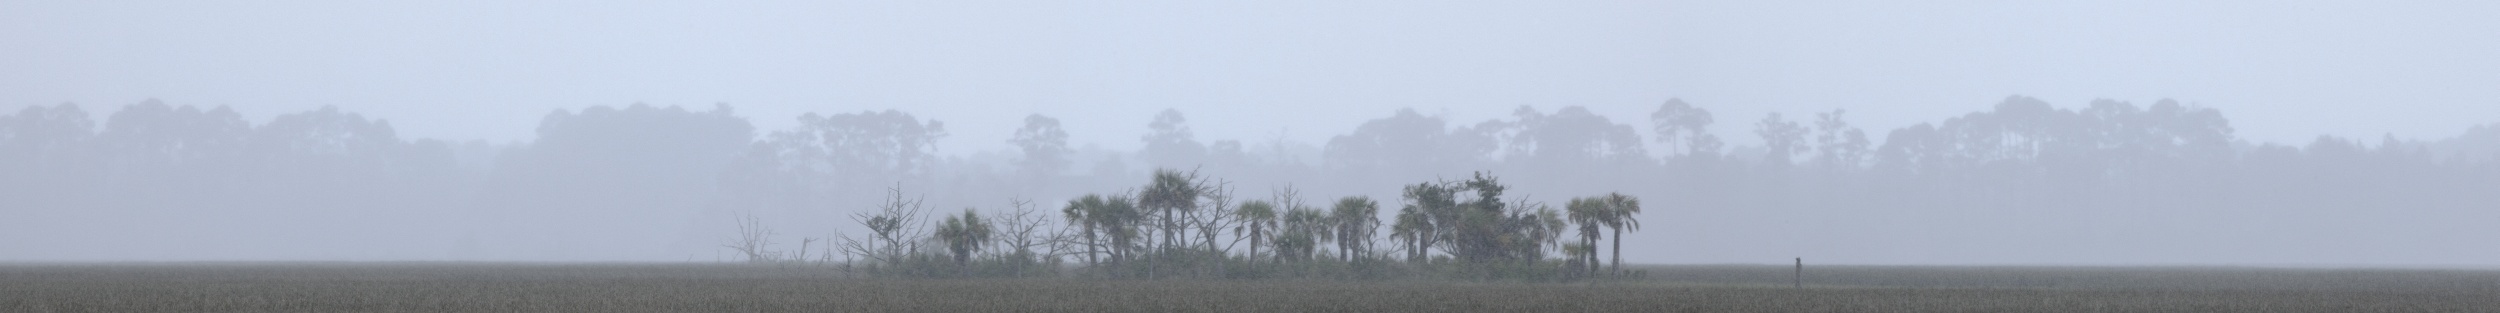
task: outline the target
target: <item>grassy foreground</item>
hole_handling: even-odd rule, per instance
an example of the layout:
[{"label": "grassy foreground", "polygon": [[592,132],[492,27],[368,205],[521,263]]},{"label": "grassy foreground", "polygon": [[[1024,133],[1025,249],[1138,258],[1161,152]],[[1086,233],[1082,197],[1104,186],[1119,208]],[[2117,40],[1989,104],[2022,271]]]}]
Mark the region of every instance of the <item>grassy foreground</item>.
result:
[{"label": "grassy foreground", "polygon": [[385,263],[234,264],[0,264],[0,312],[737,312],[890,311],[949,312],[1044,311],[1222,312],[1558,311],[1705,312],[2458,312],[2500,310],[2500,271],[2446,270],[2338,270],[2226,268],[1890,267],[1810,267],[1805,289],[1790,288],[1787,266],[1650,266],[1646,279],[1592,283],[1405,281],[1118,281],[1064,278],[943,280],[850,278],[821,268],[734,265]]}]

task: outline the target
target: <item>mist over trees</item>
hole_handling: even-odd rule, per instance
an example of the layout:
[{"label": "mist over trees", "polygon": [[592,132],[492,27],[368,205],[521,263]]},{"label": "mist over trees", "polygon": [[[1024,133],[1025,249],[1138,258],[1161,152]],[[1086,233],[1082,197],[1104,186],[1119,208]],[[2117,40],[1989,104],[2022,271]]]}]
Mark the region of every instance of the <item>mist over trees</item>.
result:
[{"label": "mist over trees", "polygon": [[[2301,144],[2258,143],[2237,138],[2223,112],[2162,100],[2146,105],[2103,99],[2068,109],[2016,95],[1986,110],[1891,130],[1860,130],[1843,110],[1747,116],[1715,116],[1705,105],[1667,99],[1645,117],[1604,117],[1582,107],[1518,107],[1507,118],[1460,122],[1411,110],[1330,113],[1381,115],[1320,143],[1198,137],[1187,111],[1129,112],[1154,117],[1131,134],[1071,134],[1048,112],[1033,112],[1000,151],[937,151],[948,133],[943,121],[898,110],[808,113],[791,129],[757,129],[726,105],[703,110],[637,105],[554,111],[542,119],[534,141],[514,143],[459,142],[398,137],[388,121],[330,108],[283,114],[256,125],[231,109],[172,105],[153,100],[106,110],[62,103],[0,115],[0,260],[523,260],[742,261],[759,257],[808,262],[888,262],[925,257],[945,263],[1084,264],[1104,275],[1206,275],[1333,258],[1341,264],[1544,264],[1595,276],[1622,262],[1744,262],[1800,256],[1863,263],[2486,263],[2500,261],[2500,252],[2448,245],[2460,237],[2499,237],[2500,127],[2481,126],[2452,138],[2425,140],[2323,136]],[[1079,149],[1079,141],[1137,139],[1138,151]],[[724,247],[733,238],[750,238],[748,252]]]},{"label": "mist over trees", "polygon": [[122,107],[97,124],[77,105],[30,107],[0,120],[0,163],[8,164],[0,175],[0,199],[7,201],[6,240],[0,240],[0,250],[13,259],[86,258],[368,258],[393,256],[413,245],[443,249],[450,241],[440,228],[459,227],[442,210],[457,210],[478,189],[478,167],[459,165],[451,145],[442,141],[398,139],[388,123],[329,108],[277,116],[267,123],[253,126],[231,109],[168,105],[152,100]]},{"label": "mist over trees", "polygon": [[[721,188],[725,169],[753,142],[753,128],[724,105],[703,111],[635,105],[622,108],[593,107],[574,112],[559,110],[542,118],[535,141],[500,149],[484,183],[474,198],[454,258],[497,258],[632,259],[639,255],[656,255],[684,249],[668,245],[714,237],[709,234],[699,236],[685,232],[714,229],[686,213],[701,212],[725,203],[729,198]],[[540,238],[528,241],[495,240],[499,238]]]}]

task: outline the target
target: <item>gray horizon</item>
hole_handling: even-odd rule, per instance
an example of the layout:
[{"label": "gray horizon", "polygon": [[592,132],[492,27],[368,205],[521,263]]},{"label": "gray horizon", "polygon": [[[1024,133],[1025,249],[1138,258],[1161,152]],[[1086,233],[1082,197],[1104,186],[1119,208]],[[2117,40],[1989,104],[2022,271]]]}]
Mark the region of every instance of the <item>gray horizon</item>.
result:
[{"label": "gray horizon", "polygon": [[[1489,171],[1514,188],[1505,198],[1559,207],[1570,198],[1623,192],[1648,202],[1641,231],[1626,234],[1626,261],[1659,264],[1811,262],[1886,265],[2197,265],[2487,268],[2500,265],[2500,252],[2477,248],[2500,228],[2500,105],[2500,40],[2488,40],[2500,3],[2278,1],[2038,3],[1928,1],[1908,3],[1576,2],[1504,4],[1298,1],[1224,4],[813,2],[686,4],[458,1],[402,4],[26,1],[1,4],[0,84],[0,216],[0,262],[347,261],[705,262],[735,257],[719,247],[740,213],[767,218],[783,244],[860,232],[848,215],[871,207],[889,184],[929,198],[931,213],[1003,212],[1009,198],[1031,199],[1046,214],[1079,195],[1135,189],[1155,167],[1192,170],[1233,183],[1239,200],[1268,198],[1274,188],[1296,186],[1310,204],[1363,195],[1380,202],[1384,223],[1401,203],[1399,186]],[[875,132],[895,142],[845,146],[867,159],[789,157],[832,143],[775,141],[811,131],[943,128],[934,138]],[[1050,151],[1012,143],[1034,114],[1049,117],[1066,136]],[[1707,111],[1715,120],[1661,136],[1658,113],[1672,102]],[[1774,114],[1797,126],[1796,153],[1776,156],[1760,122]],[[1693,130],[1725,145],[1689,152]],[[1178,113],[1180,131],[1151,127],[1164,112]]]}]

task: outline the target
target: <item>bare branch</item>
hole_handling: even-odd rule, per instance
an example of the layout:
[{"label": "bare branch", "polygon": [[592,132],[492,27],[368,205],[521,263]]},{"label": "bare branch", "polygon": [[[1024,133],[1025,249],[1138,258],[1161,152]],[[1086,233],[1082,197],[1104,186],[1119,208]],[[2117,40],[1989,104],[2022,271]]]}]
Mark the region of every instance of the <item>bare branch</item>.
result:
[{"label": "bare branch", "polygon": [[736,236],[730,239],[730,243],[721,245],[737,251],[745,255],[749,263],[760,263],[774,260],[773,253],[767,250],[771,244],[771,237],[777,234],[763,225],[758,217],[751,213],[738,213],[733,219],[737,226],[738,232]]}]

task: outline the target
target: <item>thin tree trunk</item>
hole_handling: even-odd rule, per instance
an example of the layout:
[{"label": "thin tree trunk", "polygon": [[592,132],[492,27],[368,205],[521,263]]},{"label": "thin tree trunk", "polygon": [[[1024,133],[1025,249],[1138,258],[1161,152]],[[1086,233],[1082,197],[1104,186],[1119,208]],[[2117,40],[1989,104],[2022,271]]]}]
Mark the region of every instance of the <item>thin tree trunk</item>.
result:
[{"label": "thin tree trunk", "polygon": [[[1338,245],[1341,251],[1340,255],[1343,262],[1351,263],[1352,259],[1353,245],[1354,243],[1350,240],[1350,236],[1340,235]],[[1345,232],[1341,228],[1340,232]]]},{"label": "thin tree trunk", "polygon": [[[1142,256],[1146,258],[1145,262],[1149,265],[1148,278],[1151,280],[1156,278],[1158,273],[1160,262],[1159,254],[1163,252],[1159,244],[1169,244],[1168,240],[1160,242],[1153,240],[1155,235],[1146,235],[1144,239],[1148,241],[1145,245],[1146,252]],[[1168,231],[1158,235],[1169,236]]]},{"label": "thin tree trunk", "polygon": [[1613,248],[1613,265],[1611,270],[1613,275],[1621,275],[1621,270],[1622,262],[1620,254],[1621,253],[1622,229],[1621,227],[1614,228]]},{"label": "thin tree trunk", "polygon": [[1423,240],[1417,239],[1419,240],[1408,240],[1408,263],[1423,263]]},{"label": "thin tree trunk", "polygon": [[1261,243],[1262,230],[1254,224],[1250,229],[1252,245],[1249,252],[1248,257],[1250,264],[1256,264],[1256,260],[1258,259],[1258,249]]},{"label": "thin tree trunk", "polygon": [[1587,244],[1589,248],[1588,261],[1589,265],[1588,272],[1593,278],[1602,267],[1601,260],[1596,258],[1597,256],[1601,255],[1600,248],[1594,244],[1594,240],[1589,240]]},{"label": "thin tree trunk", "polygon": [[[1226,253],[1218,252],[1215,243],[1217,236],[1217,232],[1202,232],[1201,234],[1206,245],[1205,250],[1212,255],[1214,263],[1216,261],[1215,272],[1218,277],[1226,270],[1227,260],[1225,260]],[[1220,233],[1220,228],[1215,228],[1211,226],[1202,225],[1203,229],[1213,229]]]}]

